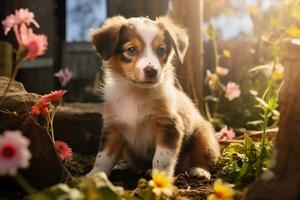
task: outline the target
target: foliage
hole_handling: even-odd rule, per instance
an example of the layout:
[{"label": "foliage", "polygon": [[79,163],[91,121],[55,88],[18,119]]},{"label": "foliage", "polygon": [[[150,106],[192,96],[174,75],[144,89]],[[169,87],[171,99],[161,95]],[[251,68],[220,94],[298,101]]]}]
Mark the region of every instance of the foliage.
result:
[{"label": "foliage", "polygon": [[[63,184],[61,183],[48,188],[43,191],[30,195],[25,198],[27,200],[48,200],[53,199],[76,200],[94,200],[98,199],[103,200],[109,199],[110,200],[132,200],[137,199],[149,200],[153,199],[162,200],[167,200],[171,198],[174,194],[175,189],[173,185],[169,180],[169,178],[160,172],[158,172],[159,176],[150,181],[148,182],[142,178],[139,182],[139,185],[137,189],[132,191],[126,191],[121,187],[113,185],[108,179],[105,173],[100,172],[88,177],[74,178],[71,183],[67,184]],[[166,183],[164,187],[160,188],[162,186],[153,186],[153,182],[157,181],[157,178],[161,181],[164,180]],[[166,191],[170,191],[172,193],[165,193]],[[160,189],[159,193],[156,192]]]},{"label": "foliage", "polygon": [[[219,177],[230,183],[234,184],[238,188],[242,188],[249,185],[254,181],[262,167],[264,168],[268,167],[271,155],[271,151],[272,147],[271,143],[267,140],[263,147],[262,144],[256,143],[249,137],[246,133],[244,139],[243,144],[236,144],[232,143],[223,150],[221,157],[217,165],[218,172],[217,175]],[[260,158],[260,155],[264,156]]]},{"label": "foliage", "polygon": [[116,200],[120,199],[124,192],[124,190],[120,187],[113,186],[109,181],[104,173],[100,173],[93,176],[81,178],[74,180],[74,187],[71,187],[66,184],[58,184],[51,187],[41,192],[28,196],[25,200],[36,200],[40,199],[44,200],[57,199],[73,200],[94,199],[107,199]]}]

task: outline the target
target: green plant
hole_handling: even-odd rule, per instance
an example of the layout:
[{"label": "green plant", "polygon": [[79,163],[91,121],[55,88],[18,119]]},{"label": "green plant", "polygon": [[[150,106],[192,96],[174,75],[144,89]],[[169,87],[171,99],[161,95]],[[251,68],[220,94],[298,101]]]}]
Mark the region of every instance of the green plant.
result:
[{"label": "green plant", "polygon": [[[268,167],[269,161],[270,161],[272,145],[269,141],[265,141],[264,146],[262,146],[262,143],[256,143],[250,138],[248,134],[246,134],[244,139],[243,144],[231,144],[225,148],[222,152],[221,158],[217,165],[218,173],[217,171],[217,176],[221,178],[230,183],[234,184],[236,188],[243,188],[247,186],[253,182],[257,176],[257,172],[264,168]],[[257,159],[262,155],[265,155],[261,159]]]},{"label": "green plant", "polygon": [[[270,125],[269,121],[273,121],[273,116],[278,118],[279,112],[275,109],[279,106],[277,102],[278,96],[278,88],[274,88],[274,85],[276,73],[276,68],[279,58],[280,49],[278,43],[274,43],[272,52],[273,62],[272,73],[268,84],[261,97],[258,96],[258,92],[252,91],[254,98],[257,103],[255,107],[259,109],[260,113],[259,115],[261,119],[249,122],[252,125],[257,125],[261,127],[262,133],[260,143],[255,143],[245,132],[243,144],[231,144],[223,150],[221,159],[218,164],[218,176],[231,183],[236,185],[237,188],[242,188],[253,182],[255,178],[261,175],[264,169],[268,167],[272,151],[272,144],[268,139],[266,130],[270,127],[277,124],[277,120],[272,124]],[[261,66],[252,69],[251,72],[257,72],[265,69],[265,67]],[[272,91],[276,89],[276,92]]]}]

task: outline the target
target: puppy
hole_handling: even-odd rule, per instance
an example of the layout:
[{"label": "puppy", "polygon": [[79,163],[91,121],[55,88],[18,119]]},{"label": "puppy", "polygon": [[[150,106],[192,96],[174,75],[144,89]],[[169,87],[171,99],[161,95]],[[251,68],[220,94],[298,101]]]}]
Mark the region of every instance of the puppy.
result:
[{"label": "puppy", "polygon": [[184,29],[177,26],[167,17],[162,17],[154,21],[142,17],[126,19],[120,16],[116,16],[109,19],[99,28],[92,32],[92,44],[105,62],[104,110],[103,115],[104,124],[99,153],[97,155],[94,167],[89,174],[100,171],[109,174],[117,160],[121,158],[127,160],[129,164],[138,169],[146,170],[151,168],[165,171],[171,176],[175,173],[189,170],[191,174],[209,179],[211,166],[217,161],[219,154],[219,146],[214,135],[214,130],[210,123],[205,121],[187,95],[174,86],[174,68],[172,64],[172,59],[176,55],[182,63],[188,46],[188,37]]}]

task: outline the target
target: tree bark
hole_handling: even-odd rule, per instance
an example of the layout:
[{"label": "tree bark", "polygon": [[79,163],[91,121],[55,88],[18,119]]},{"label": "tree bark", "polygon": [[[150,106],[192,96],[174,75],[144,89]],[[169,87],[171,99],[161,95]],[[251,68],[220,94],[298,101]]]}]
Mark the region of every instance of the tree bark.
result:
[{"label": "tree bark", "polygon": [[300,96],[300,42],[297,43],[292,41],[283,43],[282,47],[283,61],[285,69],[284,76],[284,83],[280,91],[279,99],[280,113],[280,118],[279,131],[273,152],[273,158],[270,169],[265,172],[248,191],[246,198],[248,200],[272,200],[276,199],[283,200],[293,200],[300,199],[300,121],[300,103],[299,105]]},{"label": "tree bark", "polygon": [[177,60],[176,65],[177,76],[182,87],[185,92],[191,97],[198,108],[203,112],[203,78],[204,74],[203,65],[203,0],[191,0],[187,1],[177,0],[173,0],[173,8],[171,12],[171,16],[175,22],[183,25],[187,29],[190,41],[190,45],[187,51],[184,63],[182,64]]}]

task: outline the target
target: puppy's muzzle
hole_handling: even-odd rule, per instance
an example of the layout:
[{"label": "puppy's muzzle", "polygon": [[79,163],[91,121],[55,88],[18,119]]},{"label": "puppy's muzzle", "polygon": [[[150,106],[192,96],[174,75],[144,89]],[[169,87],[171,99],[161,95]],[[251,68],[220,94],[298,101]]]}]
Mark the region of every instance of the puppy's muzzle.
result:
[{"label": "puppy's muzzle", "polygon": [[158,73],[157,69],[155,69],[155,68],[151,66],[146,66],[148,67],[144,68],[144,73],[145,77],[147,80],[151,80],[155,79]]}]

